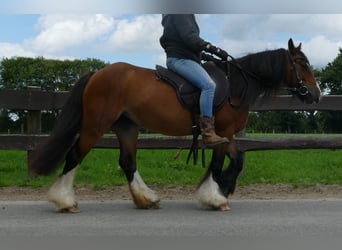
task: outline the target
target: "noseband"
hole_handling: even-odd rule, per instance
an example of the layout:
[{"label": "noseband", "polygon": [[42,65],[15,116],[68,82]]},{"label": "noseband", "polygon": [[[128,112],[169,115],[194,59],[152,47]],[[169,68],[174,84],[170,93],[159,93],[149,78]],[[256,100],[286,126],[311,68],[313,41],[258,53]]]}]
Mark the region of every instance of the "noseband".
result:
[{"label": "noseband", "polygon": [[302,57],[294,59],[290,53],[289,50],[288,52],[287,50],[291,65],[291,71],[295,72],[293,73],[295,74],[297,87],[289,88],[288,87],[288,91],[292,94],[297,94],[301,96],[306,96],[309,94],[309,90],[308,89],[304,84],[303,80],[300,77],[297,70],[296,65],[296,60],[303,60],[307,61],[308,60],[304,57]]}]

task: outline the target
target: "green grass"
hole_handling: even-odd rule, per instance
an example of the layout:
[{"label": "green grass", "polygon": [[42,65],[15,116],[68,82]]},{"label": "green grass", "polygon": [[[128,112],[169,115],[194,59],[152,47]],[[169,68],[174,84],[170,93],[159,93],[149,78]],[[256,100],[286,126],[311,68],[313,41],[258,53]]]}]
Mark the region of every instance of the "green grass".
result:
[{"label": "green grass", "polygon": [[313,134],[297,133],[298,134],[291,133],[293,134],[285,133],[248,133],[247,132],[246,137],[261,138],[276,138],[293,137],[297,137],[295,136],[302,137],[307,137],[309,136],[318,137],[322,136],[323,137],[341,136],[341,134],[332,134],[334,133],[325,134],[321,133],[317,134]]},{"label": "green grass", "polygon": [[[275,150],[273,151],[266,151],[250,152],[246,153],[245,169],[239,179],[239,185],[246,185],[262,183],[284,183],[291,184],[295,186],[308,186],[318,184],[342,184],[342,150]],[[173,159],[178,150],[139,150],[137,156],[138,168],[146,183],[151,184],[197,184],[205,173],[206,169],[202,168],[200,163],[196,166],[191,164],[186,165],[187,150],[182,150],[179,160]],[[83,162],[78,171],[75,182],[78,185],[92,185],[99,188],[104,186],[121,185],[128,183],[118,163],[118,150],[100,149],[93,149]],[[26,152],[22,151],[4,150],[0,150],[0,186],[27,186],[38,187],[50,185],[59,173],[53,176],[33,178],[27,175],[26,158]],[[206,153],[206,160],[209,164],[211,154],[209,150]],[[227,159],[225,165],[229,164]]]},{"label": "green grass", "polygon": [[281,150],[277,151],[271,151],[249,152],[246,155],[246,168],[239,181],[240,184],[249,185],[247,184],[267,183],[271,184],[280,183],[284,183],[291,184],[295,186],[308,186],[318,184],[342,184],[342,154],[341,150]]}]

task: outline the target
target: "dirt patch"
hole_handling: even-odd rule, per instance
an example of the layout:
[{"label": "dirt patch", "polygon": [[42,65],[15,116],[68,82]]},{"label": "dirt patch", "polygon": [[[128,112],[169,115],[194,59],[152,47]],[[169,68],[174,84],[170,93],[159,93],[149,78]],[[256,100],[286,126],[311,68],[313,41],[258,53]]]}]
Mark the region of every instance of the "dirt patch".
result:
[{"label": "dirt patch", "polygon": [[[311,187],[294,187],[290,185],[279,184],[275,185],[253,185],[237,187],[236,191],[229,199],[313,199],[332,199],[330,198],[342,199],[342,185],[318,185]],[[79,186],[75,188],[76,195],[79,200],[126,200],[131,198],[128,188],[128,186],[121,186],[107,187],[98,189],[88,186]],[[0,201],[22,201],[43,200],[47,199],[46,195],[48,188],[9,187],[0,187]],[[186,185],[185,186],[165,185],[161,186],[157,185],[152,185],[151,188],[157,192],[161,199],[166,200],[174,200],[181,199],[190,200],[195,198],[196,186]]]}]

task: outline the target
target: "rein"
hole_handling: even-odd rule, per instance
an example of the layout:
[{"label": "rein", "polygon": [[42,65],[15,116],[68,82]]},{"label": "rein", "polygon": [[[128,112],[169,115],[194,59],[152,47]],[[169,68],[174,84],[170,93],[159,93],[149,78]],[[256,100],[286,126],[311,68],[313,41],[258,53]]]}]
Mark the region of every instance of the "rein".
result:
[{"label": "rein", "polygon": [[248,75],[258,81],[260,81],[260,78],[255,74],[254,73],[244,69],[238,62],[235,58],[229,55],[229,57],[233,60],[229,61],[226,61],[226,64],[231,64],[235,66],[240,72],[246,84],[246,86],[243,90],[242,94],[240,98],[240,101],[238,105],[232,103],[230,98],[229,97],[229,102],[232,108],[237,109],[241,107],[246,98],[247,92],[249,86],[249,82],[247,76]]},{"label": "rein", "polygon": [[226,74],[226,79],[230,79],[230,65],[232,65],[236,67],[240,72],[246,84],[246,88],[243,89],[243,92],[240,99],[240,103],[237,105],[232,103],[232,102],[229,96],[228,100],[230,105],[235,109],[239,109],[246,98],[246,96],[249,84],[247,76],[248,75],[253,78],[259,81],[260,79],[257,75],[252,72],[246,70],[242,68],[242,67],[234,57],[228,54],[228,58],[231,58],[231,60],[224,60],[218,59],[211,55],[206,53],[202,53],[201,55],[201,59],[205,61],[212,61],[215,63],[224,63],[224,67],[225,67],[224,73]]}]

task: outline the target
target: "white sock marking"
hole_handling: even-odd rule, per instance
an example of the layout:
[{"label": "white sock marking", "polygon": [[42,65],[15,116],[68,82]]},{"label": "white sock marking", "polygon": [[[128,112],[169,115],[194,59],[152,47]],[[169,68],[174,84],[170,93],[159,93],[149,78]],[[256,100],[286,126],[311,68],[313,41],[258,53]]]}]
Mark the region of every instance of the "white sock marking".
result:
[{"label": "white sock marking", "polygon": [[67,208],[71,207],[76,205],[74,190],[73,186],[74,182],[75,174],[78,167],[79,166],[77,166],[66,174],[59,177],[56,181],[51,187],[48,193],[48,195],[49,201],[54,202],[58,209]]},{"label": "white sock marking", "polygon": [[144,197],[148,200],[152,201],[153,202],[159,201],[159,199],[155,192],[148,187],[143,180],[140,175],[138,171],[136,169],[136,173],[135,171],[132,182],[130,184],[132,195],[138,195]]},{"label": "white sock marking", "polygon": [[228,203],[228,199],[225,197],[220,193],[218,184],[213,179],[212,174],[210,174],[210,175],[202,184],[199,188],[197,192],[197,197],[199,202],[202,206],[206,206],[213,207],[217,208],[223,205]]}]

